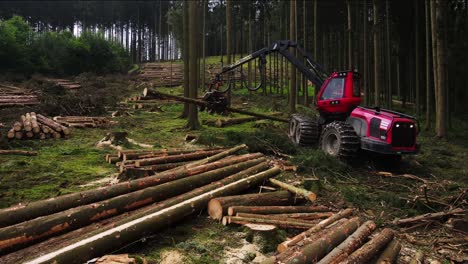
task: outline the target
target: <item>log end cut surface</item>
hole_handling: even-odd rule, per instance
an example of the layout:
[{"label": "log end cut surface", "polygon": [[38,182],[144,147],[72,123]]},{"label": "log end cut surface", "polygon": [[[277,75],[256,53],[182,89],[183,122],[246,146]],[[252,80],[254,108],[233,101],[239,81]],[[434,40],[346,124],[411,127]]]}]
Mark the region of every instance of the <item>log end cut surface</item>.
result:
[{"label": "log end cut surface", "polygon": [[208,213],[211,218],[217,220],[221,220],[223,217],[223,209],[221,204],[218,200],[214,199],[211,199],[208,204]]}]

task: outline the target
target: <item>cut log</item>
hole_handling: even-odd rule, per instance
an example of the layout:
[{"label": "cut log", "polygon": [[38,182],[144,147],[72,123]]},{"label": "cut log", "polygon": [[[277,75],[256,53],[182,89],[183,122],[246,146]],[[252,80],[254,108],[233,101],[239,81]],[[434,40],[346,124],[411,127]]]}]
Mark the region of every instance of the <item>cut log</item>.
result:
[{"label": "cut log", "polygon": [[294,204],[295,200],[293,195],[286,191],[281,191],[277,192],[273,192],[256,194],[250,194],[216,198],[209,201],[208,208],[208,213],[212,219],[221,220],[223,216],[227,214],[228,208],[234,205],[254,205],[258,206],[263,205],[276,205],[280,204],[287,205]]},{"label": "cut log", "polygon": [[12,139],[15,138],[15,131],[13,128],[11,129],[7,132],[7,137],[8,139]]},{"label": "cut log", "polygon": [[70,231],[97,221],[159,201],[172,197],[228,176],[257,165],[259,169],[264,170],[268,168],[268,164],[263,159],[259,159],[237,164],[205,173],[159,185],[112,198],[101,202],[74,208],[51,215],[42,217],[18,224],[0,229],[0,254],[24,247],[30,244],[61,233]]},{"label": "cut log", "polygon": [[326,227],[330,225],[338,220],[349,216],[353,214],[354,209],[349,208],[335,214],[328,218],[320,222],[315,226],[308,230],[301,233],[297,235],[291,239],[279,244],[277,249],[280,253],[291,247],[295,245],[302,240],[308,237],[317,232],[322,230]]},{"label": "cut log", "polygon": [[327,218],[333,215],[335,213],[331,212],[324,212],[320,213],[300,213],[282,214],[273,214],[276,216],[283,217],[300,219],[307,220],[314,220],[318,219]]},{"label": "cut log", "polygon": [[22,122],[15,122],[13,126],[13,130],[15,131],[19,131],[23,130],[23,126]]},{"label": "cut log", "polygon": [[233,216],[224,216],[222,221],[224,225],[228,224],[232,224],[233,223],[242,225],[247,224],[268,224],[277,226],[283,228],[284,228],[307,229],[315,225],[314,223],[306,223],[298,221],[294,221],[274,219],[266,219],[264,214],[262,218],[243,217]]},{"label": "cut log", "polygon": [[237,213],[236,215],[237,217],[250,218],[263,219],[282,220],[286,221],[302,223],[309,224],[314,224],[314,225],[316,224],[309,220],[298,219],[296,218],[290,218],[274,215],[263,215],[259,214],[241,213]]},{"label": "cut log", "polygon": [[210,151],[199,151],[191,153],[178,155],[163,156],[154,158],[143,159],[137,160],[134,161],[136,167],[137,167],[160,164],[185,161],[200,160],[198,159],[209,157],[219,153],[223,151],[221,150],[214,150]]},{"label": "cut log", "polygon": [[42,125],[41,128],[43,133],[47,134],[51,132],[51,130],[48,126],[44,125]]},{"label": "cut log", "polygon": [[[318,261],[330,251],[344,240],[359,227],[359,218],[355,217],[341,224],[332,227],[328,230],[318,239],[314,239],[311,243],[307,244],[300,248],[294,250],[295,252],[286,260],[281,260],[281,262],[289,264],[295,263],[296,264],[301,264],[314,263]],[[294,251],[291,248],[290,251]]]},{"label": "cut log", "polygon": [[227,149],[223,148],[206,148],[202,149],[193,149],[195,150],[187,149],[166,149],[154,151],[139,152],[123,153],[122,156],[122,161],[131,160],[144,159],[149,158],[153,158],[161,156],[175,155],[193,153],[203,151],[224,151]]},{"label": "cut log", "polygon": [[[208,163],[219,160],[233,154],[238,152],[244,149],[247,149],[247,145],[243,144],[241,144],[241,145],[233,147],[234,148],[229,149],[212,156],[206,158],[201,160],[195,161],[190,163],[183,167],[189,168],[191,168]],[[173,169],[178,171],[178,168]]]},{"label": "cut log", "polygon": [[361,264],[367,263],[374,257],[375,257],[382,248],[386,247],[389,242],[393,239],[394,235],[394,231],[389,228],[384,228],[379,234],[375,235],[372,239],[350,255],[346,260],[340,263],[358,264],[363,263]]},{"label": "cut log", "polygon": [[31,119],[31,123],[32,129],[35,134],[38,134],[41,130],[41,129],[37,121],[37,118],[36,113],[32,112],[30,114]]},{"label": "cut log", "polygon": [[[173,172],[166,171],[156,175],[135,180],[116,184],[95,189],[65,195],[40,201],[33,202],[29,204],[25,204],[0,210],[0,227],[8,226],[32,219],[37,217],[51,214],[75,207],[111,198],[120,195],[139,190],[178,179],[191,176],[226,166],[229,164],[236,164],[240,159],[216,162],[187,169],[178,170]],[[256,160],[265,161],[264,157]]]},{"label": "cut log", "polygon": [[376,228],[375,223],[371,221],[367,221],[362,225],[352,234],[348,238],[335,248],[318,262],[317,264],[334,264],[339,263],[344,260],[353,252],[361,246],[366,241],[368,237]]},{"label": "cut log", "polygon": [[19,131],[15,132],[15,138],[18,139],[22,139],[24,137],[24,133],[22,131]]},{"label": "cut log", "polygon": [[[397,263],[398,256],[401,249],[401,244],[395,239],[393,239],[387,246],[375,263],[378,264],[392,264]],[[412,264],[412,262],[409,263]]]},{"label": "cut log", "polygon": [[[26,261],[26,263],[33,264],[49,263],[53,262],[60,263],[82,263],[96,256],[99,256],[150,235],[160,229],[204,208],[209,200],[214,197],[234,194],[260,184],[265,180],[276,175],[280,172],[279,168],[275,167],[266,171],[247,177],[242,178],[234,182],[224,185],[211,184],[192,191],[192,192],[177,197],[178,203],[167,206],[166,202],[162,203],[158,206],[163,208],[155,211],[139,214],[137,218],[126,219],[118,223],[111,228],[91,236],[85,238],[65,247],[47,253],[37,258]],[[198,196],[193,196],[195,192]]]},{"label": "cut log", "polygon": [[25,115],[21,115],[21,119],[24,132],[25,131],[31,131],[32,129],[31,123],[29,118],[29,121]]},{"label": "cut log", "polygon": [[33,151],[15,150],[0,150],[0,155],[15,155],[32,156],[36,156],[37,154],[38,153]]},{"label": "cut log", "polygon": [[301,196],[312,201],[312,202],[316,200],[316,194],[314,193],[301,188],[296,187],[289,184],[284,183],[275,179],[270,179],[270,182],[275,185],[279,187],[287,190],[291,192]]},{"label": "cut log", "polygon": [[425,214],[403,219],[397,219],[392,222],[396,225],[401,225],[410,224],[427,220],[435,219],[444,217],[452,215],[463,214],[464,214],[468,211],[461,208],[455,208],[455,209],[445,212],[429,213]]},{"label": "cut log", "polygon": [[62,132],[64,135],[68,135],[70,132],[70,130],[66,127],[59,124],[53,120],[46,117],[42,115],[38,114],[37,115],[37,120],[41,123],[53,129],[58,132]]},{"label": "cut log", "polygon": [[421,250],[417,250],[415,254],[411,260],[409,264],[424,264],[424,252]]},{"label": "cut log", "polygon": [[265,214],[278,214],[299,213],[322,212],[329,211],[329,208],[325,206],[232,206],[228,208],[228,215],[232,216],[238,213],[244,213]]}]

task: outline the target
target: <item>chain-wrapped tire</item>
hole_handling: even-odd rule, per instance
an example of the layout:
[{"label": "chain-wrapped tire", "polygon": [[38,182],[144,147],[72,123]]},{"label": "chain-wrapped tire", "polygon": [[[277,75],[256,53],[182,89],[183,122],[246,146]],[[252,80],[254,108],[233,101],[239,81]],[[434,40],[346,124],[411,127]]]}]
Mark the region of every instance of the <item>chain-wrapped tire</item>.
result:
[{"label": "chain-wrapped tire", "polygon": [[319,129],[318,124],[315,118],[310,117],[303,115],[297,114],[293,114],[289,122],[289,132],[288,134],[290,138],[296,145],[305,146],[312,146],[318,143],[319,135]]},{"label": "chain-wrapped tire", "polygon": [[339,121],[334,121],[325,126],[321,134],[319,146],[326,154],[336,157],[346,159],[350,159],[356,157],[358,151],[360,147],[360,140],[356,133],[351,125],[345,122]]}]

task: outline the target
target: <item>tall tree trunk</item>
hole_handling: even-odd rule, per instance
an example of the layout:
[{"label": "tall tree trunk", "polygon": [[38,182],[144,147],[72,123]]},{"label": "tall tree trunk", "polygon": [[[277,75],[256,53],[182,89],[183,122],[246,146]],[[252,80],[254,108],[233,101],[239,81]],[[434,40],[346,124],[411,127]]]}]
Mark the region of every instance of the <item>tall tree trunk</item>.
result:
[{"label": "tall tree trunk", "polygon": [[429,130],[431,126],[431,116],[433,109],[432,101],[433,96],[433,92],[431,78],[432,57],[431,56],[431,33],[430,5],[429,0],[425,0],[425,30],[426,52],[426,117],[425,130]]},{"label": "tall tree trunk", "polygon": [[351,0],[347,0],[346,5],[347,3],[347,7],[348,25],[347,31],[348,35],[348,65],[349,69],[352,69],[353,68],[353,64],[352,57],[353,52],[352,29],[352,19]]},{"label": "tall tree trunk", "polygon": [[421,106],[420,99],[420,54],[419,47],[420,49],[419,36],[419,1],[416,0],[414,3],[415,15],[415,48],[415,98],[416,114],[419,118],[420,114],[420,110]]},{"label": "tall tree trunk", "polygon": [[[197,45],[199,36],[198,34],[199,30],[198,21],[198,9],[199,1],[194,0],[189,2],[189,54],[190,58],[189,63],[189,97],[195,99],[197,98],[197,94],[198,70],[198,49]],[[189,105],[188,122],[188,128],[192,130],[199,128],[198,113],[197,105],[191,104]]]},{"label": "tall tree trunk", "polygon": [[[438,89],[438,80],[439,78],[437,68],[438,63],[437,62],[438,57],[437,56],[437,50],[436,45],[437,37],[436,39],[437,30],[436,11],[435,0],[429,0],[430,2],[431,23],[431,27],[432,57],[432,64],[434,91],[435,99],[434,110],[437,111],[437,108],[439,104]],[[436,132],[437,130],[437,122],[436,120],[435,127]]]},{"label": "tall tree trunk", "polygon": [[392,92],[393,88],[392,77],[392,67],[391,69],[392,63],[391,65],[392,57],[391,52],[390,21],[390,5],[389,0],[386,0],[386,38],[387,44],[386,42],[387,71],[387,75],[389,75],[385,78],[388,80],[387,83],[387,106],[390,110],[392,107]]},{"label": "tall tree trunk", "polygon": [[[226,49],[227,61],[227,65],[230,65],[232,61],[231,59],[232,51],[232,4],[232,0],[226,0]],[[227,94],[228,101],[228,105],[230,105],[231,101],[231,91],[229,90]],[[231,79],[231,76],[227,77]]]},{"label": "tall tree trunk", "polygon": [[[292,113],[296,112],[297,87],[296,78],[296,68],[293,66],[290,71],[290,77],[291,79],[290,84],[289,105],[289,111]],[[293,41],[297,41],[296,36],[296,1],[298,0],[290,0],[290,39]],[[296,52],[295,49],[293,52],[293,56],[296,56]]]},{"label": "tall tree trunk", "polygon": [[[189,19],[188,5],[188,1],[184,1],[183,4],[183,55],[184,73],[183,71],[184,79],[184,95],[185,97],[189,97],[189,44],[189,29],[188,31],[189,25],[188,21]],[[184,118],[188,117],[189,108],[189,104],[188,103],[184,103],[184,109],[181,117]]]},{"label": "tall tree trunk", "polygon": [[[306,19],[307,15],[306,10],[307,10],[306,5],[307,1],[305,0],[303,0],[303,49],[306,50],[307,50],[307,43],[306,24]],[[308,84],[307,86],[308,81],[306,77],[303,75],[302,74],[303,80],[303,101],[305,106],[309,105],[308,104]],[[303,61],[304,61],[305,64],[305,58]]]},{"label": "tall tree trunk", "polygon": [[362,88],[364,92],[364,101],[365,105],[369,104],[370,97],[370,93],[368,87],[368,56],[367,52],[368,46],[368,38],[367,34],[368,22],[368,5],[367,0],[363,0],[363,58],[364,56],[363,63],[363,73],[362,84]]},{"label": "tall tree trunk", "polygon": [[[252,26],[252,17],[251,19],[252,13],[251,8],[249,8],[248,27],[248,53],[252,53],[253,51],[253,45]],[[248,86],[251,86],[252,80],[252,63],[250,60],[248,63]],[[280,23],[281,25],[281,22]]]},{"label": "tall tree trunk", "polygon": [[380,74],[381,66],[381,58],[379,53],[380,51],[380,21],[379,23],[380,17],[380,0],[373,0],[374,18],[373,16],[374,22],[373,32],[374,48],[374,104],[376,106],[380,106],[381,80]]},{"label": "tall tree trunk", "polygon": [[437,67],[437,83],[436,96],[437,100],[436,109],[436,133],[437,137],[442,138],[446,138],[447,134],[447,98],[446,84],[445,80],[446,68],[446,45],[444,36],[446,28],[446,11],[447,5],[446,0],[435,0],[436,26],[436,35],[437,63],[434,64],[434,67]]},{"label": "tall tree trunk", "polygon": [[202,86],[205,86],[206,82],[205,76],[206,74],[206,17],[207,13],[206,13],[208,6],[208,1],[206,0],[203,1],[202,10],[203,23],[202,34],[202,56],[203,60],[202,65]]}]

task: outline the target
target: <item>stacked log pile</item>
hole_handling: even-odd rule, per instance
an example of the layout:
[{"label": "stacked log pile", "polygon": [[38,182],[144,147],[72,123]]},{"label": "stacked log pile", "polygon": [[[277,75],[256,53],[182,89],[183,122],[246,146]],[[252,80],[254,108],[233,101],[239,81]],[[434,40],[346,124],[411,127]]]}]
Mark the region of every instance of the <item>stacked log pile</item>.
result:
[{"label": "stacked log pile", "polygon": [[183,65],[179,64],[146,63],[143,67],[138,77],[144,80],[149,80],[157,87],[172,87],[182,85],[183,81]]},{"label": "stacked log pile", "polygon": [[43,81],[51,83],[56,86],[68,90],[74,90],[79,89],[82,87],[80,83],[71,80],[63,79],[47,78]]},{"label": "stacked log pile", "polygon": [[4,84],[0,84],[0,107],[26,106],[28,106],[40,104],[38,97],[30,91],[22,88],[10,86]]},{"label": "stacked log pile", "polygon": [[162,112],[162,106],[168,104],[177,104],[181,103],[179,101],[163,99],[149,95],[147,96],[136,96],[126,99],[125,103],[129,104],[133,109],[158,109]]},{"label": "stacked log pile", "polygon": [[44,139],[51,138],[58,139],[63,137],[67,137],[70,133],[70,129],[40,114],[38,114],[31,112],[20,116],[22,118],[13,124],[12,128],[8,131],[7,136],[8,139]]},{"label": "stacked log pile", "polygon": [[[374,232],[378,226],[370,220],[362,224],[358,217],[352,217],[354,210],[350,208],[336,212],[324,206],[302,205],[293,205],[297,203],[312,202],[316,200],[316,194],[298,187],[270,178],[270,183],[285,190],[266,193],[241,195],[213,198],[208,205],[208,213],[213,219],[222,220],[223,225],[237,224],[245,226],[256,232],[265,233],[278,228],[306,230],[280,244],[277,246],[278,254],[264,261],[263,264],[284,263],[318,263],[322,264],[335,263],[367,263],[378,258],[380,262],[375,263],[395,263],[401,248],[399,242],[394,239],[394,232],[390,229],[386,228],[378,232]],[[272,236],[266,235],[265,240]]]},{"label": "stacked log pile", "polygon": [[[121,150],[114,154],[109,154],[104,157],[108,163],[115,164],[119,169],[119,179],[131,179],[144,177],[186,165],[192,162],[201,161],[206,158],[221,153],[227,149],[221,148],[211,148],[189,149],[171,148],[173,149],[164,149],[150,150],[146,149],[134,150]],[[246,161],[249,159],[262,157],[262,155],[258,153],[253,153],[232,157],[232,161]]]},{"label": "stacked log pile", "polygon": [[385,228],[379,232],[375,232],[377,227],[375,223],[371,221],[367,221],[362,224],[359,217],[352,217],[353,209],[346,209],[334,214],[294,237],[278,245],[278,254],[264,261],[263,264],[278,263],[318,263],[322,264],[337,263],[396,263],[401,247],[398,241],[394,239],[394,231],[388,228]]},{"label": "stacked log pile", "polygon": [[233,195],[259,185],[280,172],[279,168],[270,166],[266,158],[260,155],[248,158],[244,155],[236,156],[235,153],[246,148],[244,144],[170,170],[147,177],[66,195],[0,210],[0,255],[8,254],[0,258],[0,263],[14,263],[31,261],[28,263],[82,263],[94,257],[103,255],[146,237],[206,207],[211,198]]},{"label": "stacked log pile", "polygon": [[87,127],[95,128],[98,127],[108,127],[114,124],[116,122],[111,120],[111,118],[105,117],[101,117],[79,116],[57,116],[53,118],[53,120],[62,125],[68,127],[84,128]]}]

